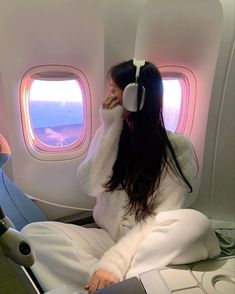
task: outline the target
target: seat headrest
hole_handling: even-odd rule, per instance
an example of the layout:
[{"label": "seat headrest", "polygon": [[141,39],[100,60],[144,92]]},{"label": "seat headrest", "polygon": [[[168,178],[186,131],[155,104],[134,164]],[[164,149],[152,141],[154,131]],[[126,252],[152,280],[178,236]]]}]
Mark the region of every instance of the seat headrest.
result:
[{"label": "seat headrest", "polygon": [[10,148],[6,140],[3,135],[0,134],[0,167],[2,167],[8,160],[10,158],[11,152]]}]

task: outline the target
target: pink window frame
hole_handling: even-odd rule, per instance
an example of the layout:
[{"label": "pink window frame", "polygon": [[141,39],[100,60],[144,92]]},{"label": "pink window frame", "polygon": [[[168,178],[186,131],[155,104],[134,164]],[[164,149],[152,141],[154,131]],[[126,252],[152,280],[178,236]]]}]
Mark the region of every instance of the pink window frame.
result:
[{"label": "pink window frame", "polygon": [[183,134],[190,136],[192,129],[194,118],[196,103],[196,98],[197,88],[196,79],[193,73],[188,69],[184,67],[174,66],[165,66],[163,67],[159,67],[162,77],[162,79],[170,79],[170,80],[174,79],[179,81],[181,86],[182,94],[180,112],[178,123],[175,132]]},{"label": "pink window frame", "polygon": [[[43,158],[43,154],[48,155],[54,155],[55,160],[60,159],[60,154],[66,154],[73,153],[80,149],[82,155],[86,150],[87,148],[84,150],[84,145],[87,145],[86,142],[89,136],[89,140],[90,142],[91,128],[90,116],[89,114],[91,111],[90,94],[89,87],[87,80],[85,76],[81,71],[76,68],[68,66],[52,65],[41,66],[35,67],[26,72],[21,82],[20,89],[20,108],[23,134],[26,145],[30,153],[32,153],[36,158],[43,159],[47,158],[47,156]],[[52,80],[61,80],[60,74],[67,76],[72,76],[77,82],[80,88],[82,93],[83,105],[83,113],[84,123],[81,134],[80,139],[67,146],[52,147],[42,143],[38,140],[36,135],[32,127],[31,122],[29,110],[29,101],[30,89],[33,82],[37,79],[37,75],[44,75],[45,79]],[[69,156],[61,156],[65,159],[69,158]]]}]

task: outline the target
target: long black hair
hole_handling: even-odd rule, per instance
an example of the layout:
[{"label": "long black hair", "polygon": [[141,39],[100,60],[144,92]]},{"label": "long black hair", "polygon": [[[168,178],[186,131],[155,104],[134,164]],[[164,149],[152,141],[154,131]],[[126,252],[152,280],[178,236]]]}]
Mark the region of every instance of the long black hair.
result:
[{"label": "long black hair", "polygon": [[[156,66],[151,63],[147,62],[141,69],[138,81],[139,85],[138,98],[138,102],[140,99],[142,86],[144,86],[146,91],[144,106],[142,110],[135,112],[131,112],[128,117],[124,122],[123,129],[121,133],[117,158],[113,166],[113,174],[105,185],[106,191],[123,190],[127,193],[129,200],[127,207],[127,212],[134,213],[137,221],[143,220],[148,216],[154,214],[155,202],[154,193],[159,185],[163,169],[166,166],[173,170],[177,177],[182,179],[189,188],[191,193],[192,187],[184,175],[177,159],[173,148],[167,134],[164,124],[162,111],[163,99],[163,82],[159,71]],[[113,81],[119,88],[123,89],[130,83],[135,82],[135,76],[136,68],[133,64],[132,60],[114,66],[110,69],[109,74]],[[170,162],[168,156],[170,152],[174,165]]]}]

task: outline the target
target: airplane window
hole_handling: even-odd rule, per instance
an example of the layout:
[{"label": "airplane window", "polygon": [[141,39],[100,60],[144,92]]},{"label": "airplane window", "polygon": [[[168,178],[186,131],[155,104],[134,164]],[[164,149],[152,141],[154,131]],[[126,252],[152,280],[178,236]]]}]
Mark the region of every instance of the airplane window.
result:
[{"label": "airplane window", "polygon": [[182,90],[180,81],[177,79],[164,79],[163,77],[164,94],[163,99],[163,117],[166,129],[172,132],[176,132],[180,116],[181,111],[182,99]]},{"label": "airplane window", "polygon": [[58,68],[49,66],[44,68],[34,69],[25,76],[21,84],[21,111],[23,126],[24,136],[27,146],[39,152],[50,154],[50,153],[59,154],[65,151],[71,151],[76,149],[83,143],[86,133],[87,102],[84,82],[79,78],[79,74],[75,70],[71,71],[66,67]]},{"label": "airplane window", "polygon": [[83,106],[82,93],[79,85],[76,80],[48,81],[35,80],[31,85],[29,99],[29,106],[32,129],[38,140],[43,144],[52,148],[56,148],[64,146],[69,146],[80,140],[84,120],[83,117]]}]

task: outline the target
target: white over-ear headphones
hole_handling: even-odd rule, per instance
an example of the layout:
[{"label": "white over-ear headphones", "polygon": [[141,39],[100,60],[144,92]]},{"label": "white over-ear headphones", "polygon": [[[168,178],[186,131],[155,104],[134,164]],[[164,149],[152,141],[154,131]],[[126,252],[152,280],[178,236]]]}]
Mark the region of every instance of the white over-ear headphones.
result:
[{"label": "white over-ear headphones", "polygon": [[126,86],[123,93],[123,107],[127,110],[133,112],[138,112],[136,111],[142,109],[144,105],[145,99],[145,89],[142,85],[142,95],[141,100],[139,103],[139,109],[138,108],[138,80],[140,72],[141,67],[145,65],[145,60],[136,60],[134,57],[133,62],[133,64],[136,66],[135,83],[131,83]]}]

